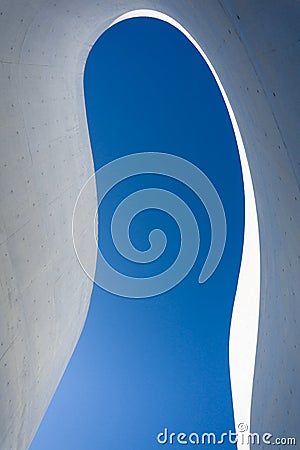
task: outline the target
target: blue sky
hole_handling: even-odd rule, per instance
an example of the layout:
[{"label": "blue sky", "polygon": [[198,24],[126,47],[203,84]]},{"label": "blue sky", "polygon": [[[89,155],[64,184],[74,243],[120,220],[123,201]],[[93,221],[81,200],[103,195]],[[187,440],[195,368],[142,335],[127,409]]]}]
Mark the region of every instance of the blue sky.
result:
[{"label": "blue sky", "polygon": [[[180,245],[180,234],[175,221],[165,213],[152,209],[137,216],[130,228],[130,235],[135,246],[142,250],[147,248],[149,232],[154,228],[163,228],[168,238],[168,245],[160,260],[147,265],[139,265],[120,258],[113,246],[110,236],[110,221],[115,208],[128,194],[145,187],[159,187],[175,193],[187,203],[194,214],[199,226],[201,241],[199,255],[189,275],[170,291],[152,298],[137,300],[119,297],[94,286],[87,322],[77,347],[47,413],[31,446],[31,450],[146,450],[163,447],[156,442],[156,435],[166,427],[172,432],[211,432],[220,433],[234,429],[228,361],[228,346],[230,322],[241,257],[244,223],[244,202],[242,176],[237,147],[229,117],[224,102],[211,72],[193,45],[176,28],[156,19],[139,18],[121,22],[104,33],[93,47],[87,62],[85,74],[85,90],[87,114],[94,161],[96,169],[121,156],[141,152],[166,152],[185,158],[201,169],[210,179],[219,193],[227,218],[227,240],[222,260],[212,277],[205,284],[198,284],[197,279],[207,255],[211,238],[210,223],[205,209],[197,197],[179,181],[156,175],[143,175],[127,179],[112,189],[100,208],[100,245],[104,254],[119,270],[134,276],[150,276],[166,269],[176,256]],[[183,448],[180,444],[167,445],[163,448]],[[223,449],[235,447],[224,443]]]}]

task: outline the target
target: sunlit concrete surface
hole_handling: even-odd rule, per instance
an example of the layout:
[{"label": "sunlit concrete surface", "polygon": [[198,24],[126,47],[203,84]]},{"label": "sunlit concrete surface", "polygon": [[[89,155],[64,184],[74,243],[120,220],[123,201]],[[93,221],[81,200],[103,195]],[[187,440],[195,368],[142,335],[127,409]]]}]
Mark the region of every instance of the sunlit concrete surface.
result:
[{"label": "sunlit concrete surface", "polygon": [[[72,242],[71,224],[74,205],[80,189],[93,171],[93,166],[84,108],[83,87],[83,72],[88,52],[99,35],[121,15],[135,9],[150,9],[162,12],[182,25],[205,52],[223,86],[237,121],[245,147],[254,186],[258,215],[261,251],[261,287],[259,325],[251,411],[251,430],[259,432],[269,432],[276,436],[299,436],[300,411],[299,372],[299,266],[299,88],[299,36],[300,6],[296,1],[181,0],[62,0],[58,1],[34,0],[0,0],[0,184],[0,265],[1,297],[0,312],[0,450],[27,449],[45,412],[79,337],[88,308],[92,285],[77,261]],[[90,258],[92,268],[95,264],[95,255],[85,233],[85,222],[95,211],[96,195],[93,188],[82,221],[82,244]]]}]

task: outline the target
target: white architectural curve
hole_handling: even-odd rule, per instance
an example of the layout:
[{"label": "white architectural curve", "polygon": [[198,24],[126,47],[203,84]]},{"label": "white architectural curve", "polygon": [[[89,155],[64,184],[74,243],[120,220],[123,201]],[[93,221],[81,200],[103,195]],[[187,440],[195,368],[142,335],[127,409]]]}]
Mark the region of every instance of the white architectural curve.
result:
[{"label": "white architectural curve", "polygon": [[[85,113],[82,81],[85,62],[90,48],[101,33],[124,13],[141,8],[159,11],[179,22],[202,48],[219,76],[235,115],[244,143],[253,181],[258,211],[261,252],[261,283],[260,318],[252,402],[251,427],[254,432],[271,432],[275,436],[299,436],[300,411],[299,368],[299,263],[299,153],[297,145],[299,141],[298,121],[299,113],[299,3],[292,0],[281,2],[259,1],[239,2],[235,0],[101,0],[53,0],[0,0],[0,134],[1,221],[0,226],[1,301],[0,309],[0,450],[27,449],[44,414],[79,337],[87,312],[92,285],[78,264],[72,243],[71,224],[73,207],[80,189],[93,170]],[[84,234],[85,218],[93,213],[97,194],[92,189],[82,224],[82,242],[93,267],[96,259]]]}]

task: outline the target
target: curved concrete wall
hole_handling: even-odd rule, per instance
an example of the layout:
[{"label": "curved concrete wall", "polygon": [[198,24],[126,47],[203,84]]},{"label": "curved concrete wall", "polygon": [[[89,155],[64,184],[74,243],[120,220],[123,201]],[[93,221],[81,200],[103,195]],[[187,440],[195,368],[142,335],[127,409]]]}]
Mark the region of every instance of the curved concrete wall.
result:
[{"label": "curved concrete wall", "polygon": [[[300,18],[299,3],[291,0],[271,2],[267,0],[242,2],[235,0],[120,0],[62,0],[58,2],[42,0],[0,0],[0,134],[1,219],[0,232],[1,291],[0,316],[0,450],[28,448],[76,344],[85,320],[92,286],[77,262],[72,243],[71,224],[73,207],[80,189],[93,170],[84,107],[82,79],[86,57],[95,40],[118,16],[131,10],[145,8],[161,11],[178,21],[202,47],[213,65],[224,87],[236,117],[245,146],[253,180],[258,212],[261,247],[261,280],[260,319],[252,405],[251,427],[253,431],[270,432],[277,436],[297,436],[300,421],[299,358],[299,303],[296,296],[299,292],[299,152],[297,146],[299,139],[299,48],[298,26]],[[95,266],[95,256],[85,238],[83,217],[82,244],[91,259],[91,267]],[[96,200],[94,188],[86,205],[85,217],[92,213]]]}]

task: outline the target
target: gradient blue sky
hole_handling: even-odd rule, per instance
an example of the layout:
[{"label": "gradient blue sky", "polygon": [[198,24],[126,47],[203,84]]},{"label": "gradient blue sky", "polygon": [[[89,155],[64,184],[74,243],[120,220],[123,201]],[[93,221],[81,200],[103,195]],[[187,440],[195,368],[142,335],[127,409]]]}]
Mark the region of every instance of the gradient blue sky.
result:
[{"label": "gradient blue sky", "polygon": [[[210,243],[210,226],[207,213],[199,200],[185,185],[165,177],[152,175],[133,177],[116,186],[100,207],[100,244],[104,254],[121,271],[138,276],[150,276],[166,268],[175,258],[179,248],[180,236],[176,222],[165,213],[153,210],[140,214],[133,222],[130,230],[133,243],[140,249],[147,248],[149,230],[162,227],[168,237],[168,246],[162,258],[148,267],[126,262],[114,250],[109,231],[111,216],[117,204],[130,193],[145,187],[160,187],[174,192],[188,204],[197,219],[201,236],[201,246],[197,261],[188,276],[177,286],[167,293],[148,299],[135,300],[118,297],[95,286],[87,321],[78,345],[47,413],[31,446],[31,450],[153,450],[163,447],[156,442],[156,435],[166,427],[172,432],[223,432],[234,429],[228,360],[228,346],[230,322],[240,263],[244,224],[244,202],[242,178],[238,152],[230,120],[223,100],[211,72],[195,48],[178,30],[160,20],[141,18],[122,22],[105,32],[92,49],[86,66],[85,77],[86,105],[95,169],[121,156],[137,152],[155,151],[175,154],[192,162],[210,178],[222,199],[227,219],[228,233],[224,255],[215,273],[205,284],[199,285],[197,279],[206,257]],[[163,448],[183,448],[180,444],[167,445]],[[234,445],[222,444],[223,449],[233,449]]]}]

